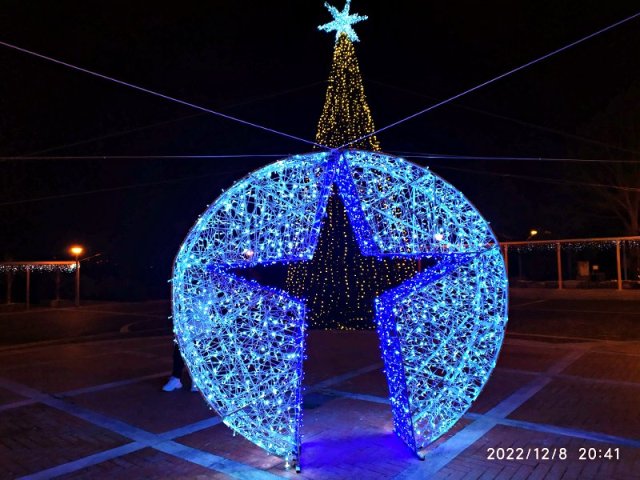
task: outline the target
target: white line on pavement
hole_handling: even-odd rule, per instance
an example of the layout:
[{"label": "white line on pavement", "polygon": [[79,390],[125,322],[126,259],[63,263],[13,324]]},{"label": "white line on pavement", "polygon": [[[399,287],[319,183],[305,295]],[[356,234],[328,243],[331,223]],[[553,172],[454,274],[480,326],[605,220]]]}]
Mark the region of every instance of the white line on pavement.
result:
[{"label": "white line on pavement", "polygon": [[[522,387],[493,408],[485,415],[463,428],[454,435],[427,453],[425,462],[409,467],[393,478],[395,480],[407,480],[431,478],[439,471],[498,424],[498,419],[505,417],[515,410],[541,390],[551,381],[551,376],[538,377]],[[554,364],[544,373],[551,374],[558,374],[584,354],[587,350],[577,350],[571,352]]]},{"label": "white line on pavement", "polygon": [[19,477],[19,480],[42,480],[54,478],[66,474],[106,461],[137,451],[145,447],[144,443],[132,442],[124,445],[107,450],[50,468],[25,476]]},{"label": "white line on pavement", "polygon": [[[248,465],[177,443],[174,439],[208,428],[221,423],[220,417],[213,417],[160,434],[155,434],[118,420],[77,405],[65,402],[63,398],[56,398],[22,384],[6,379],[0,378],[0,387],[28,398],[19,402],[25,404],[39,402],[133,440],[134,442],[38,472],[24,478],[39,479],[62,475],[121,456],[146,447],[150,447],[185,460],[239,479],[256,480],[274,480],[281,477]],[[382,367],[380,362],[363,368],[330,378],[308,388],[305,393],[319,390]],[[101,390],[139,381],[160,375],[156,374],[118,382],[73,390],[60,395],[69,396]]]}]

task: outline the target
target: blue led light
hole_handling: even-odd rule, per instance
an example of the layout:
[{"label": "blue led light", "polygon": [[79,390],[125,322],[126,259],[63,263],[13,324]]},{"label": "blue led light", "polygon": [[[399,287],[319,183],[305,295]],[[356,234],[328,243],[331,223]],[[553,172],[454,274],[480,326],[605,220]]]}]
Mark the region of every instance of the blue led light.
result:
[{"label": "blue led light", "polygon": [[459,191],[431,172],[406,160],[379,153],[348,150],[292,156],[253,172],[220,196],[194,225],[177,254],[173,275],[173,310],[175,335],[195,383],[211,407],[222,416],[224,423],[270,453],[298,461],[300,447],[302,364],[305,347],[305,301],[235,274],[232,269],[275,263],[287,264],[310,259],[314,254],[332,185],[336,184],[363,255],[383,257],[434,258],[434,266],[376,298],[376,320],[389,388],[396,432],[416,452],[443,434],[464,414],[487,380],[494,366],[502,343],[507,316],[507,284],[503,261],[496,241],[486,221]]},{"label": "blue led light", "polygon": [[357,42],[359,39],[352,26],[354,24],[367,19],[369,17],[356,14],[349,14],[351,0],[347,0],[342,11],[340,11],[328,3],[325,3],[325,6],[329,11],[333,18],[333,20],[326,24],[317,27],[318,29],[327,32],[336,31],[336,42],[342,33],[346,34],[352,42]]}]

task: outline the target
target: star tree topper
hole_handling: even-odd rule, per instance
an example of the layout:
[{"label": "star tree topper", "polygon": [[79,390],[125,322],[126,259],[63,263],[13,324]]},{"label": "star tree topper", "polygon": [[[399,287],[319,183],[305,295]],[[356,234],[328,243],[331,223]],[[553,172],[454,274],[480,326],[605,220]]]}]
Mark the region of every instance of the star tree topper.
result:
[{"label": "star tree topper", "polygon": [[352,42],[360,41],[352,26],[354,24],[369,18],[367,16],[349,13],[351,0],[346,0],[346,3],[342,11],[337,11],[339,10],[328,3],[324,3],[325,6],[333,17],[333,21],[317,27],[318,29],[327,32],[336,31],[336,41],[337,41],[341,33],[345,33]]}]

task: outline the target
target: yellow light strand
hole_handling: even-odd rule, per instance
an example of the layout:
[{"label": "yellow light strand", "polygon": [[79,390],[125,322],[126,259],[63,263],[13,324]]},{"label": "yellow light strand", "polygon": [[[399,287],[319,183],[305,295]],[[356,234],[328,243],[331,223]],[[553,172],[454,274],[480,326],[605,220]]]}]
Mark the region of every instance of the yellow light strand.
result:
[{"label": "yellow light strand", "polygon": [[[307,299],[308,323],[313,328],[337,328],[341,329],[374,328],[372,293],[375,297],[391,285],[398,284],[412,276],[417,269],[417,261],[391,262],[384,261],[376,266],[375,258],[360,256],[356,244],[350,244],[348,231],[349,221],[344,207],[336,196],[332,194],[326,207],[326,232],[319,238],[313,265],[307,267],[292,265],[288,268],[286,280],[290,292]],[[380,144],[375,136],[360,139],[376,130],[366,97],[354,45],[347,35],[342,32],[335,45],[331,70],[323,108],[317,128],[316,143],[335,148],[357,139],[349,148],[373,151],[381,151]],[[340,308],[350,308],[352,318],[347,318],[347,312],[340,312],[348,325],[334,317]],[[319,285],[320,278],[325,278],[326,284]],[[388,185],[380,185],[378,189],[387,189]]]}]

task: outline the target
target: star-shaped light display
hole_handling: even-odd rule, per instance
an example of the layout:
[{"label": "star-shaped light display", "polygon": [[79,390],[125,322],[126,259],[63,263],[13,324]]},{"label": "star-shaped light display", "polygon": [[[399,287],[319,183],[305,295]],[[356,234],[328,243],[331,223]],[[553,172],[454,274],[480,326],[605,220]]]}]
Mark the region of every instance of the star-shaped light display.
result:
[{"label": "star-shaped light display", "polygon": [[[319,236],[318,244],[312,259],[299,262],[295,262],[297,274],[304,278],[315,273],[314,281],[301,285],[294,285],[286,280],[287,267],[291,266],[292,262],[283,261],[265,265],[259,264],[232,270],[235,274],[264,286],[271,287],[281,291],[287,295],[305,302],[308,326],[315,327],[313,319],[318,318],[318,312],[312,311],[319,306],[309,303],[309,299],[319,289],[325,289],[325,296],[337,299],[335,306],[323,314],[329,319],[321,324],[321,328],[339,328],[344,324],[362,329],[374,328],[373,308],[376,298],[382,293],[398,286],[416,275],[419,270],[428,270],[444,259],[446,255],[416,255],[409,258],[413,264],[411,269],[407,268],[407,257],[402,255],[381,257],[363,254],[360,250],[352,228],[347,216],[345,225],[340,225],[345,237],[335,245],[330,242],[328,237],[335,232],[336,225],[329,225],[329,218],[325,216]],[[350,298],[343,290],[345,285],[339,284],[336,289],[331,288],[333,275],[343,275],[346,268],[350,274],[349,284],[361,286],[357,289],[358,299]],[[327,210],[333,209],[334,217],[343,218],[344,204],[339,193],[334,190],[328,201]],[[344,263],[345,258],[333,254],[345,252],[349,255],[348,266]],[[327,258],[334,262],[329,269],[324,268]],[[377,278],[377,282],[371,282],[371,276]]]},{"label": "star-shaped light display", "polygon": [[270,453],[295,461],[299,458],[306,311],[304,301],[276,288],[237,274],[238,269],[263,265],[312,261],[333,186],[337,187],[362,255],[380,257],[433,258],[427,269],[375,298],[375,318],[388,382],[396,432],[415,452],[437,438],[457,422],[479,394],[494,367],[503,338],[507,314],[507,286],[504,264],[496,241],[486,221],[459,191],[432,173],[401,158],[365,151],[332,151],[293,156],[253,172],[220,196],[191,229],[177,256],[173,274],[173,310],[175,336],[198,389],[227,425]]},{"label": "star-shaped light display", "polygon": [[327,32],[336,31],[336,42],[342,33],[346,34],[352,42],[356,42],[360,40],[352,27],[355,23],[368,19],[367,16],[349,13],[351,0],[347,0],[342,11],[339,10],[328,3],[323,4],[329,11],[333,18],[333,21],[317,27],[318,29]]}]

